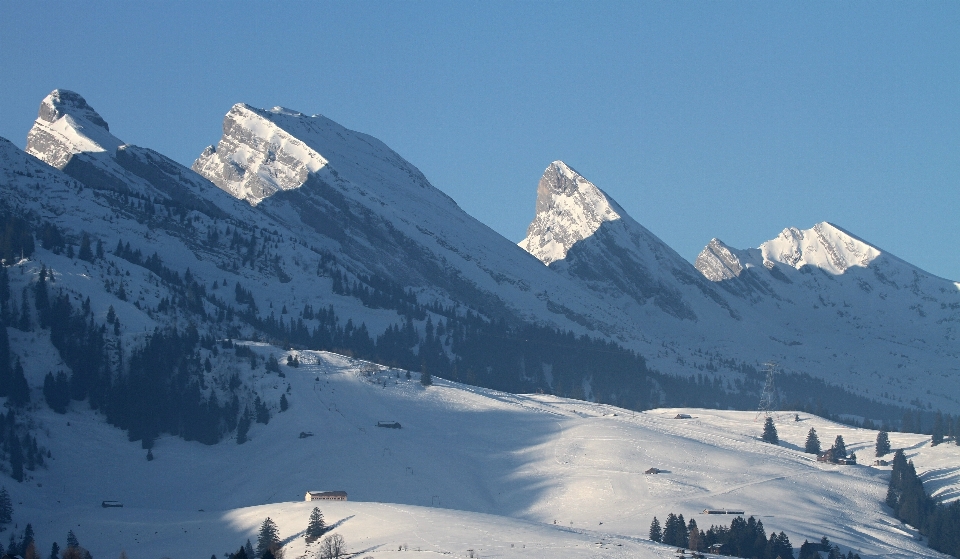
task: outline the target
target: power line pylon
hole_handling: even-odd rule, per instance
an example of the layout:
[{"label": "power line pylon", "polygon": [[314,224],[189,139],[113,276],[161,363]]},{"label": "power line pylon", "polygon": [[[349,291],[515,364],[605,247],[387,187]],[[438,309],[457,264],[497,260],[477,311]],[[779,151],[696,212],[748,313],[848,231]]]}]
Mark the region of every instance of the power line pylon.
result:
[{"label": "power line pylon", "polygon": [[756,418],[759,419],[762,414],[765,417],[770,417],[776,405],[776,393],[774,379],[777,363],[770,361],[763,364],[763,370],[766,374],[766,379],[764,388],[761,397]]}]

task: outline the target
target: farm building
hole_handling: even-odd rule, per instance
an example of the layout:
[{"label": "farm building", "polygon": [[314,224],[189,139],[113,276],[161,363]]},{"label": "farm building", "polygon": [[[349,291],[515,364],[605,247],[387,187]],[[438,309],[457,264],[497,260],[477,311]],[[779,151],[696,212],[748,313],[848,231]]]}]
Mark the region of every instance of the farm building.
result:
[{"label": "farm building", "polygon": [[676,419],[690,419],[693,417],[688,414],[679,413],[673,418]]},{"label": "farm building", "polygon": [[713,515],[720,514],[727,514],[744,515],[746,511],[740,510],[716,509],[704,509],[703,514]]},{"label": "farm building", "polygon": [[848,456],[837,457],[832,446],[831,448],[821,453],[817,457],[817,461],[820,462],[842,465],[853,465],[857,464],[857,459],[854,453]]},{"label": "farm building", "polygon": [[347,493],[344,491],[308,491],[305,496],[305,501],[328,500],[347,501]]}]

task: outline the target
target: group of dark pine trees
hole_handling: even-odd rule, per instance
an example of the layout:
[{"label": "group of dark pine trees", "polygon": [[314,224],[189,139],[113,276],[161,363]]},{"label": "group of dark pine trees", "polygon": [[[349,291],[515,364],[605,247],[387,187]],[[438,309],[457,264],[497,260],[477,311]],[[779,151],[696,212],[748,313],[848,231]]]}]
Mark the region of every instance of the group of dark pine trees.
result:
[{"label": "group of dark pine trees", "polygon": [[683,516],[670,513],[662,527],[656,516],[652,521],[648,537],[653,541],[680,548],[690,549],[695,552],[710,551],[724,555],[752,559],[860,559],[859,555],[851,550],[844,555],[836,545],[832,545],[825,536],[818,542],[804,542],[799,551],[799,556],[794,556],[794,550],[786,534],[772,532],[767,539],[763,523],[752,516],[745,520],[741,515],[734,518],[729,527],[712,525],[707,531],[700,531],[694,519],[685,524]]},{"label": "group of dark pine trees", "polygon": [[768,540],[763,524],[752,516],[746,520],[741,516],[734,518],[730,526],[711,526],[707,531],[701,531],[694,519],[690,519],[689,524],[685,522],[682,514],[669,513],[662,528],[656,516],[652,521],[648,537],[653,541],[699,552],[719,547],[719,552],[725,555],[748,558],[765,559],[794,559],[793,549],[785,533],[771,533]]},{"label": "group of dark pine trees", "polygon": [[912,462],[907,460],[902,449],[898,449],[894,455],[892,473],[885,501],[891,508],[897,518],[917,528],[928,540],[929,548],[960,558],[960,500],[947,504],[927,494]]},{"label": "group of dark pine trees", "polygon": [[[6,548],[0,547],[3,557],[29,559],[93,559],[91,553],[80,545],[77,537],[72,530],[68,531],[66,539],[66,547],[61,548],[59,544],[54,542],[48,555],[44,555],[40,550],[32,525],[28,523],[18,535],[15,530],[11,532]],[[126,555],[122,552],[121,559],[125,559]]]}]

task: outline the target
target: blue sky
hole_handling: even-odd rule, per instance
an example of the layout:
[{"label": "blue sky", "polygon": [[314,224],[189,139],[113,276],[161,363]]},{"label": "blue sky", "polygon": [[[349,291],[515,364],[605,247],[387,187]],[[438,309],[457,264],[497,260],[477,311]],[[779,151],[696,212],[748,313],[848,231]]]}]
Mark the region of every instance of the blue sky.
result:
[{"label": "blue sky", "polygon": [[521,240],[533,215],[536,183],[548,163],[561,158],[614,197],[636,219],[691,261],[713,236],[739,248],[755,246],[789,226],[804,228],[828,220],[935,274],[960,281],[960,3],[573,2],[262,2],[0,2],[0,134],[22,147],[42,97],[57,86],[81,92],[124,141],[153,148],[187,165],[220,135],[223,114],[236,102],[323,114],[344,125],[378,137],[407,158],[470,213],[513,241]]}]

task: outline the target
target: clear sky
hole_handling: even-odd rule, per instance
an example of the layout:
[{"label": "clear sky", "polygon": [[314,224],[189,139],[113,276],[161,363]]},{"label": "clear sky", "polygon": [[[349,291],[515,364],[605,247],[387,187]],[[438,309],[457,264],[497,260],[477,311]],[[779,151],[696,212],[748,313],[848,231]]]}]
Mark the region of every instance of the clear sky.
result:
[{"label": "clear sky", "polygon": [[611,195],[636,219],[691,261],[713,236],[739,248],[755,246],[789,226],[804,228],[828,220],[932,273],[960,281],[960,2],[426,2],[53,2],[0,0],[0,135],[22,146],[41,99],[55,87],[82,93],[124,141],[158,150],[187,165],[220,135],[223,114],[236,102],[323,114],[346,126],[380,138],[419,168],[464,209],[511,240],[519,242],[533,216],[537,180],[549,162],[561,158]]}]

